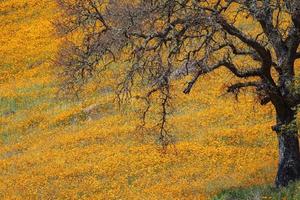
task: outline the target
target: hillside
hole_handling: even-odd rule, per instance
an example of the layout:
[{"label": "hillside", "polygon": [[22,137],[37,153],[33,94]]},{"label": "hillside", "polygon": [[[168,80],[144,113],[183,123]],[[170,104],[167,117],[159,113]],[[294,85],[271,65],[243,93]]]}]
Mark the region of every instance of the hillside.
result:
[{"label": "hillside", "polygon": [[[52,62],[59,48],[60,40],[54,31],[53,22],[57,16],[58,11],[52,0],[1,0],[0,5],[0,117],[0,199],[207,199],[225,189],[236,187],[246,187],[272,183],[275,176],[277,165],[277,143],[275,134],[269,129],[274,123],[274,112],[270,106],[260,107],[252,103],[256,101],[249,92],[242,95],[237,103],[231,95],[223,95],[224,82],[230,82],[233,78],[225,71],[219,71],[214,74],[220,78],[212,80],[209,75],[202,78],[190,95],[184,95],[178,92],[174,105],[174,113],[171,121],[173,125],[172,132],[176,138],[175,146],[171,146],[166,154],[162,154],[156,141],[157,135],[150,130],[142,133],[137,132],[136,127],[139,120],[136,116],[140,106],[136,101],[121,113],[113,102],[114,95],[112,80],[116,78],[113,72],[108,72],[100,84],[96,82],[91,83],[79,99],[66,100],[57,96],[56,69]],[[179,82],[173,87],[181,87],[185,82]]]}]

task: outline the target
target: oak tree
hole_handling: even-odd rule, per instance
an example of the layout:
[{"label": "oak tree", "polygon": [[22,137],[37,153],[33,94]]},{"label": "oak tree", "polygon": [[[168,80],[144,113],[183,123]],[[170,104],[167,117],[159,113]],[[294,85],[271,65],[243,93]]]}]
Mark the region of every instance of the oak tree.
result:
[{"label": "oak tree", "polygon": [[144,114],[144,120],[150,105],[150,99],[155,93],[159,94],[162,110],[162,117],[159,124],[161,139],[166,146],[168,142],[168,134],[165,128],[166,118],[168,114],[168,107],[171,96],[170,87],[172,81],[188,76],[192,77],[182,91],[186,94],[190,93],[198,79],[202,76],[220,68],[226,68],[240,81],[228,86],[227,91],[237,94],[243,89],[250,88],[256,91],[262,105],[272,104],[276,111],[276,124],[272,128],[277,134],[279,146],[279,162],[278,171],[275,182],[278,187],[287,186],[290,181],[294,181],[300,178],[300,156],[299,151],[298,128],[296,121],[297,109],[300,102],[300,92],[296,85],[296,60],[300,58],[300,0],[165,0],[137,0],[133,1],[109,0],[56,0],[63,11],[63,17],[56,23],[58,32],[65,34],[77,32],[82,42],[66,42],[62,48],[58,60],[59,65],[64,67],[65,90],[78,88],[80,83],[93,75],[96,70],[105,70],[109,63],[118,61],[123,54],[128,64],[127,71],[124,75],[122,83],[118,85],[118,91],[121,97],[130,97],[130,93],[134,84],[146,85],[149,90],[143,99],[149,104]]}]

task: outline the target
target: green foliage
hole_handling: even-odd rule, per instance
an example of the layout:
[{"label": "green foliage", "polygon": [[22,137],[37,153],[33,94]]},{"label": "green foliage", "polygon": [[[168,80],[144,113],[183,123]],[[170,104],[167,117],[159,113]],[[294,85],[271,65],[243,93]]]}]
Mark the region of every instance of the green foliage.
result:
[{"label": "green foliage", "polygon": [[296,183],[294,183],[290,184],[290,186],[286,188],[278,189],[273,186],[268,185],[262,186],[256,186],[248,188],[241,188],[228,190],[224,191],[212,199],[215,200],[261,200],[265,199],[280,200],[296,200],[300,199],[300,182]]}]

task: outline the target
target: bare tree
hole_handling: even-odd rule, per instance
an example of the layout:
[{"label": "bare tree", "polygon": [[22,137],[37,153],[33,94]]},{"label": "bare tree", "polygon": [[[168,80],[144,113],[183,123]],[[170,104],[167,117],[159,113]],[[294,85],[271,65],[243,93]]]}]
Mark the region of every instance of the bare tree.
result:
[{"label": "bare tree", "polygon": [[[277,187],[287,186],[290,181],[294,181],[300,178],[300,160],[298,134],[298,128],[296,122],[297,107],[300,102],[300,93],[295,82],[295,61],[300,58],[299,44],[300,40],[300,0],[294,0],[155,0],[138,0],[134,1],[108,0],[56,0],[63,11],[64,17],[57,23],[58,31],[64,34],[79,32],[82,39],[81,44],[68,42],[63,47],[58,60],[59,64],[64,67],[64,75],[68,88],[76,88],[98,70],[104,70],[108,64],[123,56],[130,64],[118,91],[121,97],[130,97],[131,91],[134,84],[140,84],[149,88],[149,92],[142,98],[146,101],[148,106],[143,116],[144,121],[151,104],[151,99],[155,93],[159,93],[162,111],[162,117],[160,122],[161,138],[165,146],[170,142],[165,128],[171,95],[170,86],[173,80],[189,75],[193,77],[184,89],[183,93],[188,94],[201,76],[221,68],[227,68],[235,77],[240,78],[240,82],[230,85],[226,91],[237,94],[240,90],[248,87],[255,89],[262,105],[270,103],[275,107],[277,123],[272,128],[276,131],[279,143],[279,164],[276,182]],[[237,60],[243,60],[243,65]]]}]

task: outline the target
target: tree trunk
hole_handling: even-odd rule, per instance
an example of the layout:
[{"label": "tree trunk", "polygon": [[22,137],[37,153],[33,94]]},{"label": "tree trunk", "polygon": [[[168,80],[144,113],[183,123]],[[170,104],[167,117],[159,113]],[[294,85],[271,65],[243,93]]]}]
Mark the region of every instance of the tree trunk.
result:
[{"label": "tree trunk", "polygon": [[276,132],[278,137],[279,149],[279,163],[278,170],[275,183],[277,187],[286,187],[289,183],[300,179],[300,158],[299,147],[298,132],[296,120],[296,111],[289,109],[283,109],[286,111],[278,113],[277,109],[277,125],[273,128]]}]

